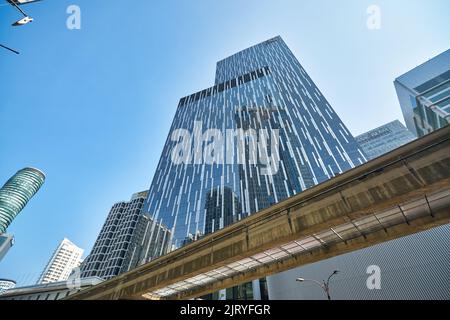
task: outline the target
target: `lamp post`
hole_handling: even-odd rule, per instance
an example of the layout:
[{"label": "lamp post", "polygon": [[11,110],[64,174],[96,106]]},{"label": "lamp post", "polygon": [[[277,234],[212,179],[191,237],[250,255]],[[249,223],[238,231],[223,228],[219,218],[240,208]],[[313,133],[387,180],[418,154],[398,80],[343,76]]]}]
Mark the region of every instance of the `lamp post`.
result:
[{"label": "lamp post", "polygon": [[330,279],[335,275],[339,273],[339,270],[335,270],[328,278],[327,281],[323,280],[322,282],[316,281],[318,280],[309,279],[305,279],[301,277],[296,279],[296,281],[301,282],[310,282],[314,283],[320,287],[326,293],[328,300],[331,300],[329,283],[330,285]]}]

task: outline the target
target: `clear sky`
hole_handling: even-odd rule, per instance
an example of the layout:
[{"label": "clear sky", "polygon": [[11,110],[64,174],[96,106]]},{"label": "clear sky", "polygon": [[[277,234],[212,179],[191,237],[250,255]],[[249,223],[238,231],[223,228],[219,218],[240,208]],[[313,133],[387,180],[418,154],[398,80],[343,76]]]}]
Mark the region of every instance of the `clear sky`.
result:
[{"label": "clear sky", "polygon": [[[24,7],[36,21],[22,28],[13,28],[9,25],[20,18],[17,12],[0,0],[0,42],[22,51],[19,57],[0,49],[0,186],[18,170],[27,166],[36,166],[48,175],[44,185],[7,231],[16,236],[16,244],[0,264],[0,278],[11,278],[23,284],[35,281],[60,241],[66,237],[89,252],[113,203],[131,198],[131,194],[149,187],[179,99],[213,85],[216,62],[238,51],[280,34],[355,136],[397,118],[403,121],[393,84],[396,77],[450,48],[450,1],[446,0],[245,0],[159,0],[49,0]],[[73,3],[81,7],[81,30],[66,29],[67,7]],[[367,8],[374,3],[381,9],[381,30],[367,29]]]}]

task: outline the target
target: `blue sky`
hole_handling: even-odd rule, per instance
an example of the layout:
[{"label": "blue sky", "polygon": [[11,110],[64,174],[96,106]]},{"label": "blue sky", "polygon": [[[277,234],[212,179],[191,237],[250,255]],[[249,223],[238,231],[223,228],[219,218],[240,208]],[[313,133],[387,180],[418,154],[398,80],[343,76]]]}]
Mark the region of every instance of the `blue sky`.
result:
[{"label": "blue sky", "polygon": [[[0,264],[0,278],[11,278],[23,284],[35,281],[60,241],[66,237],[89,252],[113,203],[129,199],[131,194],[149,187],[179,99],[184,96],[211,86],[214,80],[216,62],[238,51],[274,36],[281,35],[351,131],[356,135],[395,119],[403,120],[392,82],[396,77],[449,48],[450,4],[449,0],[318,0],[314,1],[286,0],[241,0],[223,1],[201,0],[128,1],[118,0],[48,0],[24,8],[36,20],[31,24],[18,29],[9,26],[21,16],[0,0],[0,42],[20,50],[20,57],[0,50],[0,185],[22,167],[36,166],[48,175],[44,185],[7,231],[16,236],[16,244]],[[81,7],[81,30],[66,29],[67,7],[73,3]],[[368,5],[377,4],[381,10],[381,30],[369,30],[366,25]]]}]

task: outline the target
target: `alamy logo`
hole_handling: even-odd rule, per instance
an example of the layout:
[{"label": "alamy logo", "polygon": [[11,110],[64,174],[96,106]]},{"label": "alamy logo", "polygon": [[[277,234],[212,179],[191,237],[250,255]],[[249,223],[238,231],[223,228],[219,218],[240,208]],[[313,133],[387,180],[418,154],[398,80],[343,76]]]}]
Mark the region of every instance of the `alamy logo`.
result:
[{"label": "alamy logo", "polygon": [[371,290],[380,290],[381,288],[381,271],[380,267],[375,265],[372,265],[367,268],[366,273],[371,275],[367,278],[366,284],[368,289]]},{"label": "alamy logo", "polygon": [[171,141],[176,143],[171,153],[171,159],[173,163],[177,165],[184,164],[192,164],[197,165],[204,164],[211,165],[215,164],[220,165],[227,164],[231,165],[235,164],[246,165],[259,165],[261,175],[275,175],[279,169],[279,129],[250,129],[246,130],[240,129],[227,129],[225,133],[218,129],[208,129],[203,132],[202,121],[195,121],[192,133],[185,129],[178,129],[173,131],[171,137]]},{"label": "alamy logo", "polygon": [[67,9],[66,11],[69,16],[66,21],[66,25],[69,30],[80,30],[81,28],[81,10],[79,6],[75,5],[70,5]]},{"label": "alamy logo", "polygon": [[381,29],[381,8],[377,5],[372,5],[367,8],[367,12],[368,16],[366,24],[368,29],[371,30],[377,30]]}]

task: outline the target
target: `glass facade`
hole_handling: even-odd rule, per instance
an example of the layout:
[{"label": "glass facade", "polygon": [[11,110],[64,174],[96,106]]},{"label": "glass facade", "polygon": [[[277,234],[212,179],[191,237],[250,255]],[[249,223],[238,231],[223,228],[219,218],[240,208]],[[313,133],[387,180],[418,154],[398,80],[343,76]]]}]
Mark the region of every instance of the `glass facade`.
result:
[{"label": "glass facade", "polygon": [[450,123],[450,50],[447,51],[401,76],[395,80],[395,85],[406,123],[410,131],[421,137]]},{"label": "glass facade", "polygon": [[14,238],[12,235],[6,234],[0,234],[0,262],[14,244]]},{"label": "glass facade", "polygon": [[43,184],[46,176],[40,170],[33,168],[26,168],[17,172],[14,176],[10,178],[0,190],[0,234],[5,232],[8,227],[25,206],[32,197],[33,197]]},{"label": "glass facade", "polygon": [[[354,138],[282,39],[275,37],[218,62],[214,86],[181,99],[145,203],[145,209],[154,219],[171,229],[171,249],[175,249],[243,218],[365,162],[366,157]],[[277,168],[267,173],[267,162],[253,161],[257,154],[274,155]],[[224,142],[211,153],[216,156],[212,162],[205,161],[209,152],[208,145],[223,138]],[[246,134],[250,132],[277,132],[266,140],[267,144],[259,144],[266,138]],[[178,155],[180,144],[184,146],[182,154],[183,161],[174,161],[174,153]],[[243,136],[230,135],[229,133],[244,132]],[[268,147],[276,139],[275,149]],[[255,144],[262,147],[255,152]]]},{"label": "glass facade", "polygon": [[417,103],[414,109],[414,122],[419,136],[422,136],[447,125],[450,123],[450,70],[420,86],[414,89],[420,94],[416,98]]},{"label": "glass facade", "polygon": [[409,131],[408,131],[400,121],[396,120],[356,137],[357,141],[369,159],[374,159],[416,139],[416,137]]}]

